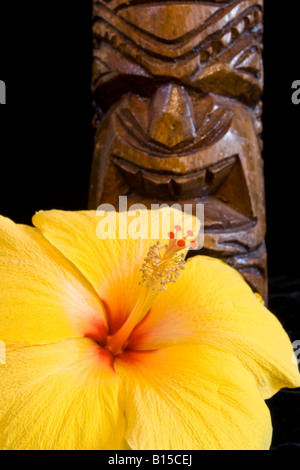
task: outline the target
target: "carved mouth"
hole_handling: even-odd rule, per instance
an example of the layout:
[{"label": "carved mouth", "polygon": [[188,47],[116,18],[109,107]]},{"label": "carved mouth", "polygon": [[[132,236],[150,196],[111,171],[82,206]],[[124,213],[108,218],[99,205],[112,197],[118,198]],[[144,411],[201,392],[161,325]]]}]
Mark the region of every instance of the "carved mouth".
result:
[{"label": "carved mouth", "polygon": [[234,156],[200,170],[183,175],[171,173],[157,173],[153,171],[142,168],[116,156],[112,156],[112,161],[129,184],[131,188],[141,194],[145,194],[148,198],[156,198],[158,193],[162,199],[170,200],[174,200],[196,198],[200,198],[208,196],[215,195],[218,190],[231,172],[239,157]]},{"label": "carved mouth", "polygon": [[[138,202],[140,198],[144,201],[145,197],[151,201],[163,201],[171,204],[177,201],[187,203],[200,202],[205,204],[205,232],[220,232],[234,230],[247,230],[258,222],[253,216],[249,200],[246,205],[233,204],[240,196],[236,194],[231,204],[231,198],[226,196],[226,183],[231,177],[236,178],[240,167],[239,157],[235,155],[210,166],[182,175],[164,172],[159,173],[146,169],[113,155],[112,162],[129,186],[127,194],[133,201]],[[246,200],[245,193],[241,196],[241,200]],[[240,194],[241,188],[237,190]]]}]

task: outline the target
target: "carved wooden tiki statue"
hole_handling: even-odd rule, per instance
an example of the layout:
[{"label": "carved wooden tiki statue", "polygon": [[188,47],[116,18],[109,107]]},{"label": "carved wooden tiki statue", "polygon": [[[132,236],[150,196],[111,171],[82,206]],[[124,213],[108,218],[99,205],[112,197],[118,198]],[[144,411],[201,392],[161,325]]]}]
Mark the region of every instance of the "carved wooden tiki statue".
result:
[{"label": "carved wooden tiki statue", "polygon": [[104,202],[117,206],[119,195],[128,195],[128,205],[139,202],[149,205],[153,202],[205,203],[205,245],[201,253],[220,258],[239,270],[254,290],[266,297],[265,209],[263,171],[261,155],[261,98],[263,81],[262,58],[262,16],[263,0],[196,0],[182,1],[163,0],[152,2],[144,0],[94,0],[94,23],[93,27],[94,47],[93,90],[96,109],[96,133],[90,192],[90,209]]}]

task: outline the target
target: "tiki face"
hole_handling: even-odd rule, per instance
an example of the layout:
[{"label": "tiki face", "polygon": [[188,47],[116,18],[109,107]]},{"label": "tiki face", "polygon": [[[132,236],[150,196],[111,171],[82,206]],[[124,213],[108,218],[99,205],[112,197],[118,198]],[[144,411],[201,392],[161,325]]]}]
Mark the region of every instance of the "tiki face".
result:
[{"label": "tiki face", "polygon": [[158,4],[135,0],[101,0],[94,3],[94,55],[93,88],[96,107],[104,114],[103,120],[98,119],[89,206],[95,207],[102,202],[117,204],[118,196],[126,194],[131,202],[203,202],[205,206],[205,249],[207,253],[223,258],[241,270],[253,287],[263,293],[265,261],[263,241],[265,232],[263,177],[260,145],[260,101],[263,80],[261,55],[262,29],[262,0],[239,0],[206,2],[198,1],[183,2],[162,1]]}]

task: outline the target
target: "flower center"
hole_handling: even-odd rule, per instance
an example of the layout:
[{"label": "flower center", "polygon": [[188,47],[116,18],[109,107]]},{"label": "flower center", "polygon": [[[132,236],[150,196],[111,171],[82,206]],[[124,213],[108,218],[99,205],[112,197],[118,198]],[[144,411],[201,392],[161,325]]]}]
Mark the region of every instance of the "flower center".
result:
[{"label": "flower center", "polygon": [[[180,275],[180,271],[185,269],[184,263],[185,257],[189,248],[197,248],[197,243],[194,239],[194,232],[188,231],[186,236],[178,239],[178,233],[182,231],[180,226],[175,226],[175,232],[169,232],[169,244],[164,246],[158,241],[150,248],[146,257],[145,262],[141,268],[142,278],[140,284],[140,295],[130,315],[118,331],[113,335],[108,337],[106,348],[110,350],[113,354],[120,354],[126,347],[127,341],[134,328],[140,323],[150,310],[153,303],[160,291],[166,291],[165,286],[172,282],[176,282]],[[191,237],[194,240],[190,241]]]}]

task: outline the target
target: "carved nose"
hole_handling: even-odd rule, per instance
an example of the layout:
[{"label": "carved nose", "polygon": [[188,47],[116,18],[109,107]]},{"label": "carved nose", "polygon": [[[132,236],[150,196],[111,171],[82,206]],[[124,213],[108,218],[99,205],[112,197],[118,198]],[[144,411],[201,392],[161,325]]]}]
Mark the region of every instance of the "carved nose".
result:
[{"label": "carved nose", "polygon": [[172,148],[180,144],[186,143],[193,140],[196,136],[196,132],[194,124],[194,115],[192,102],[183,87],[173,84],[169,84],[159,88],[153,98],[150,110],[149,134],[151,139],[170,148]]}]

